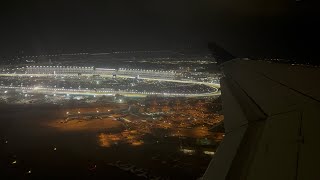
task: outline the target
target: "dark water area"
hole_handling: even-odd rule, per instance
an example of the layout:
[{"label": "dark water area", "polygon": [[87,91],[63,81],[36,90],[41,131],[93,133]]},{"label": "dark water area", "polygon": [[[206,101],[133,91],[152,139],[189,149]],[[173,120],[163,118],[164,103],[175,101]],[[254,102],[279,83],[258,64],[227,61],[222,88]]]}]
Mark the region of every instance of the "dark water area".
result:
[{"label": "dark water area", "polygon": [[123,170],[110,164],[119,161],[145,169],[151,175],[165,179],[197,179],[202,175],[211,159],[210,156],[201,154],[187,155],[180,152],[180,147],[179,140],[173,138],[161,143],[146,143],[140,146],[131,146],[128,144],[121,144],[107,148],[99,146],[97,135],[104,131],[62,131],[45,125],[60,116],[60,108],[55,106],[48,105],[44,106],[0,106],[0,179],[19,178],[19,179],[30,178],[65,178],[88,179],[146,179],[128,171]]}]

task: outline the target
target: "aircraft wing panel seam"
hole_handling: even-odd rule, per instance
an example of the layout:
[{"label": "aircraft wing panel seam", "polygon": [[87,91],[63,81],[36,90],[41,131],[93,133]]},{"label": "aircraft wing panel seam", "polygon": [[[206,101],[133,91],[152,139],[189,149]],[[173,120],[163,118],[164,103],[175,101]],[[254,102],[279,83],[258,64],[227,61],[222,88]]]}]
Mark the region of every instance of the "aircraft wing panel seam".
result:
[{"label": "aircraft wing panel seam", "polygon": [[[268,117],[269,116],[256,101],[243,89],[239,83],[230,77],[227,78],[237,85],[237,89],[238,87],[240,91],[245,94],[246,97],[249,98],[249,99],[259,110],[264,116],[265,117]],[[262,118],[264,119],[266,118]]]},{"label": "aircraft wing panel seam", "polygon": [[320,100],[317,99],[309,95],[302,92],[291,87],[286,85],[287,84],[282,83],[271,78],[265,74],[264,73],[260,73],[256,72],[259,74],[262,76],[263,76],[268,79],[285,87],[301,95],[310,99],[319,103],[320,103]]}]

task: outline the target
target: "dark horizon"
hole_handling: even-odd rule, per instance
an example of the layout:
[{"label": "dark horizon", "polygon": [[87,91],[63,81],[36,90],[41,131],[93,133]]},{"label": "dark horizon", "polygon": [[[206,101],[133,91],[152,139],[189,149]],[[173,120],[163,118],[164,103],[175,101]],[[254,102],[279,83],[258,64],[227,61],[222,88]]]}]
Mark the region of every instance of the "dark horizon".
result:
[{"label": "dark horizon", "polygon": [[316,30],[313,26],[317,17],[315,9],[306,1],[273,1],[263,2],[262,0],[251,2],[244,0],[234,2],[230,0],[226,1],[194,1],[186,2],[181,0],[173,1],[141,1],[137,2],[127,1],[109,1],[100,2],[70,1],[66,2],[60,1],[13,1],[3,4],[0,18],[2,25],[0,32],[1,43],[0,52],[1,56],[13,55],[22,50],[36,54],[44,49],[82,49],[93,48],[148,49],[172,49],[183,48],[206,49],[209,42],[216,43],[237,57],[265,57],[302,59],[308,61],[315,59],[312,53],[312,40]]}]

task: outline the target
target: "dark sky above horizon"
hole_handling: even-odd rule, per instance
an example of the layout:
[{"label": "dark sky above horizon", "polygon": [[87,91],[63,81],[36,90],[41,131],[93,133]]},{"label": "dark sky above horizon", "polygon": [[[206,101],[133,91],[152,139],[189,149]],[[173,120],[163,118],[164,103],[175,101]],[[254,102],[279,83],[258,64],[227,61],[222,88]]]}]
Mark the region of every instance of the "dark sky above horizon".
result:
[{"label": "dark sky above horizon", "polygon": [[13,0],[5,3],[1,1],[0,12],[1,27],[0,32],[0,55],[4,55],[21,50],[38,52],[42,49],[73,48],[124,48],[128,49],[155,48],[171,49],[190,45],[195,48],[205,48],[208,42],[213,41],[222,46],[236,56],[268,56],[272,57],[301,56],[305,53],[296,53],[297,48],[307,52],[306,44],[312,38],[311,34],[317,31],[312,28],[317,18],[316,12],[306,0],[208,0],[106,0],[102,1],[42,0]]}]

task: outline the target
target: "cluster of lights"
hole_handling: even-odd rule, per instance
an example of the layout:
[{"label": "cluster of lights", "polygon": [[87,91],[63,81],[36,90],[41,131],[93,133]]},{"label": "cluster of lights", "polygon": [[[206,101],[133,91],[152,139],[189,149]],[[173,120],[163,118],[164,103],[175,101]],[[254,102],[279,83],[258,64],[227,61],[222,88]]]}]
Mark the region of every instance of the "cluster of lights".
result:
[{"label": "cluster of lights", "polygon": [[46,55],[32,56],[24,56],[20,58],[31,58],[44,57],[48,57],[49,56],[50,57],[64,55],[87,55],[90,53],[75,53],[71,54],[56,54]]},{"label": "cluster of lights", "polygon": [[147,53],[158,52],[156,51],[117,51],[112,53],[118,54],[125,53]]},{"label": "cluster of lights", "polygon": [[[97,91],[95,92],[102,93],[127,93],[138,94],[155,95],[175,96],[195,96],[199,95],[199,94],[188,94],[172,93],[164,93],[146,92],[136,92],[118,91]],[[33,90],[41,90],[39,89],[46,91],[63,91],[84,92],[88,92],[88,90],[70,89],[53,88],[49,88],[33,87],[35,88],[22,87],[0,86],[0,88],[13,89]],[[211,93],[202,93],[204,94],[200,94],[200,95],[211,95]],[[107,95],[114,95],[112,94],[104,94]],[[122,102],[122,99],[118,100],[121,102]],[[7,93],[7,91],[4,92]],[[69,94],[66,95],[69,96]]]},{"label": "cluster of lights", "polygon": [[83,67],[69,66],[26,66],[26,68],[68,68],[83,69],[93,69],[93,67]]},{"label": "cluster of lights", "polygon": [[119,68],[120,71],[135,71],[150,72],[157,72],[170,73],[174,73],[176,72],[171,70],[169,71],[155,70],[151,70],[137,69],[133,69]]},{"label": "cluster of lights", "polygon": [[[147,92],[136,92],[118,91],[96,91],[94,92],[102,93],[128,93],[139,94],[156,95],[176,96],[190,96],[199,95],[197,94],[193,94],[169,93],[165,93]],[[57,88],[49,88],[35,87],[31,88],[25,87],[20,87],[4,86],[0,86],[0,88],[15,89],[32,90],[39,90],[56,91],[66,91],[83,92],[88,92],[88,90],[71,89]],[[209,95],[212,93],[203,93]],[[7,91],[4,92],[7,93]],[[107,94],[109,95],[111,94]]]}]

